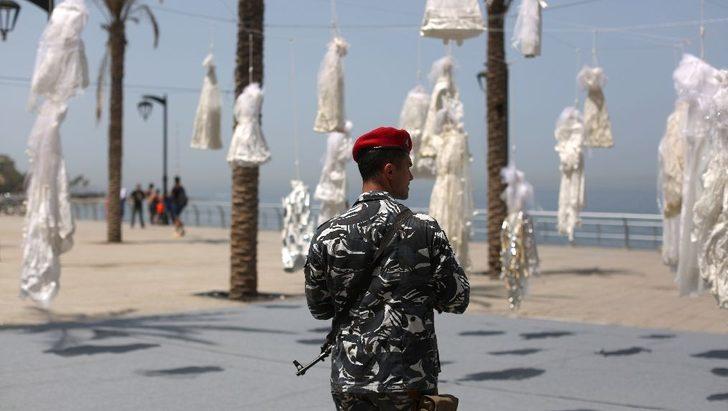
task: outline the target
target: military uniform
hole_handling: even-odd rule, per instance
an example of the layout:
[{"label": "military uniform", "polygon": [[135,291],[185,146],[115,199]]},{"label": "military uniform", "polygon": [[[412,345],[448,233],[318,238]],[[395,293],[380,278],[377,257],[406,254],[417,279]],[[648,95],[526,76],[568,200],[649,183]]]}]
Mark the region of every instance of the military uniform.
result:
[{"label": "military uniform", "polygon": [[372,274],[373,278],[366,292],[351,290],[353,276],[366,275],[367,267],[376,252],[380,242],[397,215],[404,207],[382,190],[362,194],[350,210],[320,226],[314,235],[305,267],[306,295],[309,308],[314,317],[322,320],[332,318],[345,303],[350,295],[362,295],[360,304],[353,304],[349,322],[342,325],[332,352],[331,386],[338,409],[352,409],[347,405],[363,401],[389,401],[390,406],[379,405],[379,409],[408,409],[403,394],[409,391],[430,392],[436,390],[440,368],[433,310],[463,313],[469,303],[469,283],[450,246],[445,234],[434,219],[424,214],[415,214],[405,220],[400,231],[384,253],[379,265]]}]

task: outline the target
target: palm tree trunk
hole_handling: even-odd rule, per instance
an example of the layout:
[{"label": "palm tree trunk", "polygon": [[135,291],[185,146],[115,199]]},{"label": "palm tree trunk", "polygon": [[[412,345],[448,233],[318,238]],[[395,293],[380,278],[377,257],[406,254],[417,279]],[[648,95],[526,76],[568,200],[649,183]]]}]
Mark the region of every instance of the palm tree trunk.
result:
[{"label": "palm tree trunk", "polygon": [[488,7],[487,74],[486,102],[487,112],[487,155],[488,229],[488,263],[490,275],[499,275],[501,270],[500,255],[501,248],[500,239],[500,232],[502,223],[506,216],[507,210],[501,195],[505,187],[500,177],[500,170],[508,164],[508,67],[506,61],[504,38],[504,25],[505,15],[510,4],[510,0],[493,0]]},{"label": "palm tree trunk", "polygon": [[[232,171],[231,245],[230,299],[240,300],[257,294],[257,255],[259,167],[245,167],[234,165]],[[248,67],[253,65],[252,82],[263,83],[263,38],[264,0],[238,0],[238,34],[236,56],[235,81],[236,96],[240,95],[249,82]],[[252,56],[250,52],[250,40],[252,40]]]},{"label": "palm tree trunk", "polygon": [[125,48],[126,43],[124,22],[118,16],[114,16],[109,28],[109,35],[111,83],[110,104],[108,160],[107,224],[107,241],[117,243],[122,242],[121,217],[121,207],[120,194],[122,178],[122,139],[123,107],[123,87]]}]

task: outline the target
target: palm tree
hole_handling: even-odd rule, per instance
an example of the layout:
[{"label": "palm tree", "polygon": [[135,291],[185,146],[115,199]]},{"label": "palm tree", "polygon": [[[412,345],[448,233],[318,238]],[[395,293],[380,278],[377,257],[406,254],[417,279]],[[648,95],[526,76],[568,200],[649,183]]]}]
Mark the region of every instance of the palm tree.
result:
[{"label": "palm tree", "polygon": [[[230,299],[240,300],[257,295],[257,252],[259,167],[246,167],[234,165],[232,169],[231,245]],[[237,97],[251,81],[263,84],[263,40],[264,0],[238,0],[238,29],[235,76],[235,91]],[[252,77],[247,71],[252,66]]]},{"label": "palm tree", "polygon": [[126,24],[130,21],[138,23],[140,18],[147,18],[151,23],[154,34],[154,47],[158,44],[159,33],[158,24],[148,5],[140,4],[140,0],[94,0],[104,15],[106,22],[102,27],[108,32],[108,38],[106,50],[99,72],[97,86],[97,108],[96,112],[97,120],[101,118],[101,109],[103,97],[103,85],[107,70],[110,65],[111,89],[109,107],[109,124],[107,215],[107,241],[118,243],[122,241],[121,220],[121,203],[119,195],[121,188],[122,175],[123,111],[123,88],[125,49],[127,44],[126,37]]},{"label": "palm tree", "polygon": [[505,17],[512,0],[492,0],[486,3],[488,16],[487,31],[488,35],[487,46],[486,96],[487,118],[487,140],[488,216],[488,262],[490,275],[499,275],[501,269],[500,258],[500,230],[507,213],[506,205],[500,196],[505,187],[500,177],[500,170],[508,164],[508,67],[506,61],[504,34],[504,27]]}]

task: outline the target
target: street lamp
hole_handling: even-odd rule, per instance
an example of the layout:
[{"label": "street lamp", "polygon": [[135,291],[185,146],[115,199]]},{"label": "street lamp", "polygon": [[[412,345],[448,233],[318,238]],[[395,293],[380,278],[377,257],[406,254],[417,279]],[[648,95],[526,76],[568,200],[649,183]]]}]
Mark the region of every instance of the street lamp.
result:
[{"label": "street lamp", "polygon": [[0,37],[2,41],[6,41],[7,34],[14,29],[19,13],[21,6],[13,0],[0,0]]},{"label": "street lamp", "polygon": [[167,153],[168,149],[167,138],[167,121],[168,117],[167,104],[167,94],[163,96],[143,95],[141,100],[137,105],[138,110],[143,119],[146,121],[150,115],[153,107],[153,101],[163,106],[163,174],[162,179],[163,195],[165,199],[167,196],[167,183],[168,179],[167,172]]}]

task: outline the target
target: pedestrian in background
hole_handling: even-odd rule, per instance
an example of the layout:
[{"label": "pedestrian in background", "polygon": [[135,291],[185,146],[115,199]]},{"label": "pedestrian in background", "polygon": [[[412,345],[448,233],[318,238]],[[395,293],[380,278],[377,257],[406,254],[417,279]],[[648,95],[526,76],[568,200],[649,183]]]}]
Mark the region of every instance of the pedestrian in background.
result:
[{"label": "pedestrian in background", "polygon": [[131,220],[131,226],[133,229],[137,214],[138,214],[140,222],[141,228],[145,228],[143,213],[143,202],[145,198],[145,194],[141,187],[141,184],[137,184],[135,190],[131,194],[132,205],[133,205]]}]

